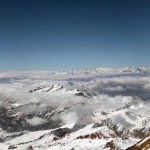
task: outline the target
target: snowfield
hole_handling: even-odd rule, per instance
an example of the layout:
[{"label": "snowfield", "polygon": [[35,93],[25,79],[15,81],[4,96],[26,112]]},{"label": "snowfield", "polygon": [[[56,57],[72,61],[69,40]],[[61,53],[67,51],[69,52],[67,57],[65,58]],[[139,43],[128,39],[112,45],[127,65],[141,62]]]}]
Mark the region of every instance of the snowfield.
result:
[{"label": "snowfield", "polygon": [[[140,68],[130,68],[130,67],[118,69],[106,68],[100,67],[95,69],[90,69],[54,72],[47,71],[25,72],[0,72],[0,150],[9,150],[7,149],[23,150],[101,150],[105,149],[124,150],[135,144],[137,146],[146,143],[144,149],[150,149],[148,146],[150,135],[150,68],[138,67]],[[139,140],[144,139],[143,142]]]}]

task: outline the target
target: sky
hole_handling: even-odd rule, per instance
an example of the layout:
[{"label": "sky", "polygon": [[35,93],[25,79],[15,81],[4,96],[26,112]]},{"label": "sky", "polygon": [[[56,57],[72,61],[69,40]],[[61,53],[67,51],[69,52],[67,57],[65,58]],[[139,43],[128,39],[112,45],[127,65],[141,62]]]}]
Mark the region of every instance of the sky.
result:
[{"label": "sky", "polygon": [[145,66],[150,66],[150,4],[150,0],[1,0],[0,3],[0,71],[19,70],[63,70],[67,69],[90,68],[101,66],[108,67]]}]

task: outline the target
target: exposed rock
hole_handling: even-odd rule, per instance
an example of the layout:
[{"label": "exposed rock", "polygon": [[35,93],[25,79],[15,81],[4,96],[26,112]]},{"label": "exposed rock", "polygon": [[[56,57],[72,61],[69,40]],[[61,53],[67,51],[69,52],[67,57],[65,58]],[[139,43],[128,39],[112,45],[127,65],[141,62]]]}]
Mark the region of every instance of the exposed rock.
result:
[{"label": "exposed rock", "polygon": [[126,149],[127,150],[146,150],[150,149],[150,134],[148,135],[144,138],[138,142],[134,145]]},{"label": "exposed rock", "polygon": [[8,150],[16,149],[18,147],[14,145],[10,145],[8,148]]},{"label": "exposed rock", "polygon": [[4,139],[0,137],[0,143],[3,143],[4,141]]},{"label": "exposed rock", "polygon": [[30,145],[27,150],[33,150],[33,147]]},{"label": "exposed rock", "polygon": [[56,136],[55,138],[54,136],[53,141],[55,141],[59,140]]},{"label": "exposed rock", "polygon": [[71,129],[67,128],[59,128],[59,129],[52,131],[51,134],[53,134],[58,137],[61,138],[65,136],[67,134],[71,133]]},{"label": "exposed rock", "polygon": [[100,131],[98,131],[90,134],[82,135],[76,138],[79,139],[93,139],[91,140],[96,139],[100,139],[104,138],[105,139],[110,138],[108,137],[115,138],[116,137],[115,133],[111,132],[111,133],[108,134],[110,135],[104,135],[106,134]]},{"label": "exposed rock", "polygon": [[111,142],[107,142],[104,148],[104,149],[107,148],[108,149],[109,147],[109,150],[120,150],[120,148],[115,145],[113,141],[109,141]]}]

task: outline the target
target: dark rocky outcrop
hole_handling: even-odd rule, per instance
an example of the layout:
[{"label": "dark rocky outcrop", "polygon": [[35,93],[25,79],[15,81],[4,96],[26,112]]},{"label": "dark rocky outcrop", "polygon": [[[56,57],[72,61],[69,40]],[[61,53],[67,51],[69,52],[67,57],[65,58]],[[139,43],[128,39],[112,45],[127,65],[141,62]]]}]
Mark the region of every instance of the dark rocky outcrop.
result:
[{"label": "dark rocky outcrop", "polygon": [[108,149],[109,147],[109,150],[120,150],[120,148],[115,145],[113,141],[114,140],[111,141],[106,143],[105,148],[104,146],[104,150],[106,147]]},{"label": "dark rocky outcrop", "polygon": [[13,145],[10,145],[8,148],[8,150],[12,150],[17,149],[17,146]]},{"label": "dark rocky outcrop", "polygon": [[[50,108],[46,108],[45,110],[36,112],[28,113],[18,112],[15,108],[11,107],[0,107],[0,126],[4,131],[9,132],[17,132],[25,130],[32,131],[42,130],[46,129],[50,129],[58,127],[60,127],[60,124],[62,124],[62,121],[59,119],[51,120],[51,118],[46,118],[46,114],[53,110]],[[27,122],[27,119],[31,119],[35,117],[39,117],[47,120],[48,121],[42,124],[38,124],[35,126]]]}]

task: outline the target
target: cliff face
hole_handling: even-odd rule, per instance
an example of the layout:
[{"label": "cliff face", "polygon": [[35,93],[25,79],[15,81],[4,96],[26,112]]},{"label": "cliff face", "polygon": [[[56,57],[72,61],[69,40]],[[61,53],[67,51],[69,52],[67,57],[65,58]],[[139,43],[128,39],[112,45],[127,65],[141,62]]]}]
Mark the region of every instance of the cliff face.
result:
[{"label": "cliff face", "polygon": [[150,149],[150,134],[147,135],[147,136],[138,142],[134,145],[126,149],[127,150],[146,150]]}]

